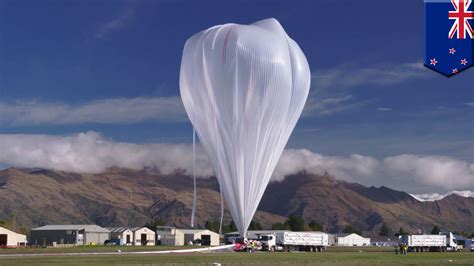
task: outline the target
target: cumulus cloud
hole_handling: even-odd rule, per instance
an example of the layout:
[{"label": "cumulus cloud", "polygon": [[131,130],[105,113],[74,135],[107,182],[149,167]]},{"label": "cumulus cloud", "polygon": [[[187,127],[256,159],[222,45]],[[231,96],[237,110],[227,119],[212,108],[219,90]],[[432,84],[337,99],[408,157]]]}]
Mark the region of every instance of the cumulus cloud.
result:
[{"label": "cumulus cloud", "polygon": [[355,154],[348,157],[324,156],[305,149],[287,149],[283,154],[275,170],[273,180],[282,180],[286,175],[295,173],[305,171],[317,174],[322,174],[326,172],[341,179],[351,181],[355,181],[361,177],[374,175],[378,167],[378,161],[373,158]]},{"label": "cumulus cloud", "polygon": [[434,201],[442,199],[450,195],[456,194],[457,195],[464,197],[474,197],[474,191],[467,190],[461,191],[454,190],[456,191],[451,191],[447,193],[443,194],[437,193],[432,193],[414,194],[410,194],[411,196],[420,201]]},{"label": "cumulus cloud", "polygon": [[[17,167],[34,168],[42,168],[83,173],[99,173],[111,167],[121,167],[133,169],[142,169],[146,167],[158,167],[164,173],[170,173],[178,169],[184,169],[188,171],[192,168],[192,154],[190,145],[180,144],[135,144],[116,142],[106,139],[96,132],[88,132],[70,136],[30,135],[10,134],[0,135],[0,162],[6,164]],[[204,153],[198,152],[196,159],[196,170],[198,175],[205,176],[212,175],[208,160]]]},{"label": "cumulus cloud", "polygon": [[134,98],[116,98],[92,101],[77,105],[70,105],[61,103],[30,101],[4,102],[0,102],[0,125],[16,125],[59,124],[103,123],[128,124],[141,122],[149,120],[166,121],[185,121],[187,118],[180,98],[177,96],[173,97],[154,97],[146,98],[142,97]]},{"label": "cumulus cloud", "polygon": [[[0,134],[0,164],[17,167],[32,168],[42,168],[83,173],[99,173],[111,167],[121,167],[135,169],[142,169],[146,167],[155,167],[165,174],[171,173],[177,169],[184,170],[188,175],[193,172],[192,148],[191,144],[137,144],[118,142],[107,139],[94,131],[67,136],[7,134]],[[370,186],[375,185],[383,185],[417,194],[437,191],[438,193],[453,190],[474,190],[474,164],[448,157],[438,156],[425,156],[406,154],[378,160],[372,157],[355,154],[348,156],[326,156],[304,149],[286,149],[283,154],[275,170],[272,181],[281,181],[285,176],[303,171],[318,174],[328,173],[337,178]],[[213,176],[213,171],[210,162],[199,145],[196,154],[196,175],[204,177]]]},{"label": "cumulus cloud", "polygon": [[[17,167],[34,168],[42,168],[83,173],[99,173],[113,166],[135,169],[141,169],[145,167],[157,167],[164,173],[170,173],[178,169],[184,170],[189,174],[193,171],[192,157],[192,146],[188,144],[136,144],[116,142],[107,139],[95,132],[87,132],[69,136],[6,134],[0,135],[0,163],[6,164]],[[290,150],[285,151],[275,171],[274,180],[282,180],[284,176],[304,170],[320,174],[327,171],[343,178],[350,179],[351,172],[360,175],[366,175],[371,173],[376,165],[375,159],[358,155],[353,155],[348,158],[336,157],[325,157],[307,150]],[[202,176],[209,176],[213,173],[210,162],[202,150],[198,145],[196,156],[196,174]]]},{"label": "cumulus cloud", "polygon": [[400,178],[404,178],[409,182],[416,184],[421,184],[449,189],[458,189],[474,187],[474,164],[464,161],[454,159],[449,157],[439,156],[423,156],[406,154],[397,156],[385,158],[383,162],[384,168],[387,173]]}]

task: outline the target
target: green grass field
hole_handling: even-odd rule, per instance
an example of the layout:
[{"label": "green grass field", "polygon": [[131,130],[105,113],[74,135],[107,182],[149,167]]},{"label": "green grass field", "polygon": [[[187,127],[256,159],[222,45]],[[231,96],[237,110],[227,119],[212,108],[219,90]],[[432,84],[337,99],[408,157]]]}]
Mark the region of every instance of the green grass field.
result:
[{"label": "green grass field", "polygon": [[[0,257],[0,265],[177,265],[181,264],[196,265],[212,265],[215,261],[225,265],[342,265],[456,265],[474,265],[474,252],[448,253],[411,253],[405,256],[393,254],[392,249],[367,248],[363,249],[354,249],[334,248],[322,253],[310,253],[298,252],[286,253],[282,252],[272,253],[236,253],[232,252],[177,254],[135,255],[126,254],[106,255],[60,256],[22,257]],[[68,249],[53,249],[58,253],[69,253],[71,249],[77,250],[76,252],[82,252],[85,248],[70,248]],[[113,247],[95,247],[96,252],[114,251]],[[125,251],[144,250],[137,247],[128,247]],[[165,249],[164,247],[152,247],[144,249],[149,250]],[[2,254],[7,253],[3,250]]]},{"label": "green grass field", "polygon": [[166,250],[181,249],[194,248],[198,248],[198,246],[136,246],[76,246],[78,247],[62,248],[55,248],[51,247],[47,248],[22,248],[4,249],[0,249],[0,255],[5,254],[32,254],[60,253],[84,253],[107,252],[115,252],[119,249],[123,251],[143,251]]}]

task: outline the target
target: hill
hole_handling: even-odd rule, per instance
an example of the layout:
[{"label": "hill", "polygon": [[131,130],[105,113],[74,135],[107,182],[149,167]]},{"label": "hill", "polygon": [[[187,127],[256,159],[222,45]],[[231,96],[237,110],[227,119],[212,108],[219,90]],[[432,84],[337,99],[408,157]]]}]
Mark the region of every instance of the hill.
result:
[{"label": "hill", "polygon": [[[178,171],[170,175],[164,175],[155,169],[145,169],[141,171],[114,168],[100,174],[79,174],[39,169],[10,169],[0,170],[0,220],[13,219],[19,224],[35,226],[51,223],[96,223],[103,226],[142,225],[153,219],[164,219],[169,225],[188,226],[190,220],[192,200],[192,179]],[[474,231],[474,198],[467,198],[453,195],[434,202],[419,202],[408,194],[385,187],[366,187],[359,184],[344,182],[329,176],[320,176],[304,173],[286,177],[282,182],[271,183],[265,193],[255,218],[259,222],[265,227],[270,227],[272,223],[283,222],[290,213],[302,216],[307,220],[316,220],[323,224],[326,230],[333,232],[340,231],[347,225],[375,234],[384,222],[394,231],[401,227],[409,231],[429,231],[435,224],[450,230]],[[198,193],[196,219],[198,226],[203,227],[206,220],[218,220],[220,216],[220,198],[217,181],[213,178],[198,180]],[[230,222],[230,215],[226,210],[225,217],[226,222]]]},{"label": "hill", "polygon": [[[284,216],[291,214],[303,216],[307,220],[313,219],[322,223],[327,231],[341,231],[345,226],[350,225],[363,231],[375,233],[380,231],[381,224],[385,223],[389,226],[392,232],[396,232],[401,227],[410,232],[429,232],[436,224],[447,230],[458,231],[474,231],[474,198],[469,198],[453,195],[434,202],[419,202],[407,193],[394,190],[383,186],[379,188],[373,187],[366,187],[359,184],[339,181],[329,176],[316,176],[308,174],[300,174],[287,177],[283,182],[270,184],[260,206],[260,210]],[[274,204],[279,198],[284,200],[279,200],[280,204]]]}]

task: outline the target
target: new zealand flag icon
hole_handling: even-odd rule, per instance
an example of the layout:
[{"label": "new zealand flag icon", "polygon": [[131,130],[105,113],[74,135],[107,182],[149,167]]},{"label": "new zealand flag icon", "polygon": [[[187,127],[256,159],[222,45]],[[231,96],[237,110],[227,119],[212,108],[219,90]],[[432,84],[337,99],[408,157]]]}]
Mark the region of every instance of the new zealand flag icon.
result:
[{"label": "new zealand flag icon", "polygon": [[474,65],[474,51],[473,47],[474,41],[474,16],[472,0],[425,0],[425,50],[424,65],[448,77],[456,74]]}]

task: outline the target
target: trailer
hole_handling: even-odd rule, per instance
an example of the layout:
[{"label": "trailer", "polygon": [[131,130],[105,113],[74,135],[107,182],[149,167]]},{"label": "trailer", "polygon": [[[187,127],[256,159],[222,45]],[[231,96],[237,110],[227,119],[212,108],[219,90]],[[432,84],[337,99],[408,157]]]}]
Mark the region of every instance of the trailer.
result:
[{"label": "trailer", "polygon": [[462,250],[467,251],[472,251],[470,252],[474,251],[473,242],[473,240],[471,239],[466,239],[465,242],[464,249]]},{"label": "trailer", "polygon": [[419,252],[436,251],[440,251],[445,252],[447,248],[447,239],[446,235],[401,235],[400,238],[400,245],[406,245],[410,251]]},{"label": "trailer", "polygon": [[285,231],[283,232],[277,232],[273,234],[261,235],[259,240],[262,244],[262,250],[274,251],[278,250],[291,251],[297,251],[320,252],[326,249],[327,246],[329,246],[329,235],[325,233],[321,232],[297,232]]}]

